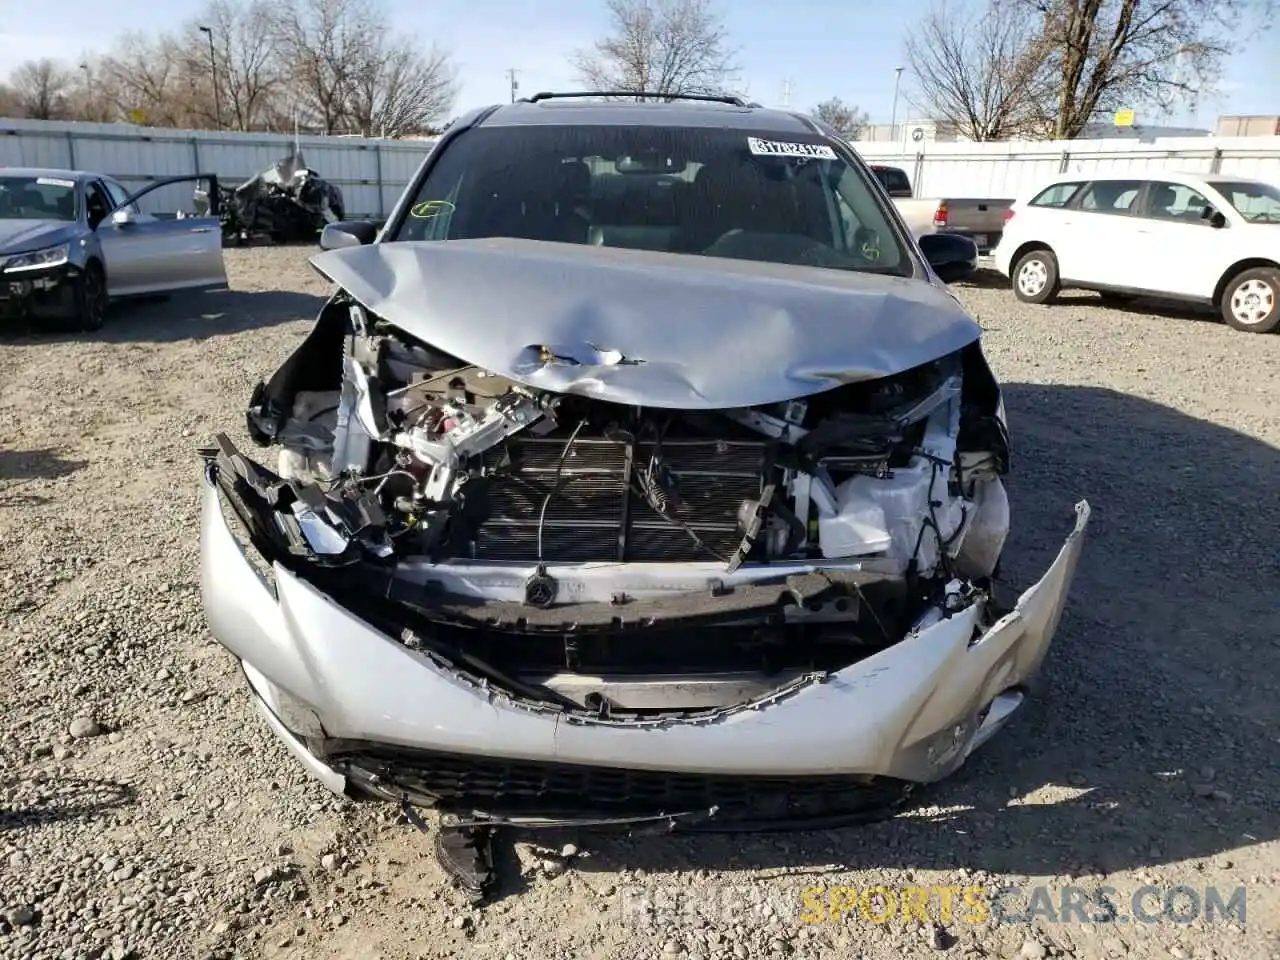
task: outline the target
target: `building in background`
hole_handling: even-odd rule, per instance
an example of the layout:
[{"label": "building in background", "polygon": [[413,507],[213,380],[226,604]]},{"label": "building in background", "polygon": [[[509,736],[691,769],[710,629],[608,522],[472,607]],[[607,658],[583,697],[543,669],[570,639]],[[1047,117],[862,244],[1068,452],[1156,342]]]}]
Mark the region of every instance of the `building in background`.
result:
[{"label": "building in background", "polygon": [[960,136],[956,125],[948,122],[929,119],[903,120],[896,124],[868,124],[859,131],[858,140],[864,142],[953,142],[964,139]]},{"label": "building in background", "polygon": [[1280,115],[1226,115],[1218,118],[1215,132],[1217,136],[1280,136]]}]

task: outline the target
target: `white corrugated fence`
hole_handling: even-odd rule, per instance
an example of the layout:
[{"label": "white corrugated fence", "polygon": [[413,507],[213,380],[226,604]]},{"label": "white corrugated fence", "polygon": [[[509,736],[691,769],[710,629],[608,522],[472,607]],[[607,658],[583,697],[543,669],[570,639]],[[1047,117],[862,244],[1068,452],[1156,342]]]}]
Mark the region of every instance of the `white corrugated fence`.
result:
[{"label": "white corrugated fence", "polygon": [[916,197],[966,197],[1015,199],[1059,173],[1131,173],[1142,178],[1163,170],[1202,174],[1225,173],[1280,183],[1280,136],[1260,137],[1206,137],[1158,139],[1147,142],[1115,140],[973,142],[867,143],[854,141],[851,145],[868,161],[902,167],[911,179]]},{"label": "white corrugated fence", "polygon": [[[202,173],[216,174],[220,181],[233,186],[266,169],[293,150],[294,137],[282,134],[193,131],[118,124],[0,119],[0,166],[56,167],[87,170],[114,177],[131,190],[166,177]],[[308,165],[342,188],[348,218],[386,216],[435,141],[311,136],[297,138]],[[151,213],[192,209],[192,186],[178,185],[156,189],[141,202]]]},{"label": "white corrugated fence", "polygon": [[[966,142],[852,143],[864,158],[905,168],[918,196],[1015,198],[1057,172],[1129,172],[1144,176],[1160,170],[1233,173],[1280,183],[1280,136],[1174,138],[1149,141],[1100,140],[976,143]],[[282,134],[193,131],[114,124],[0,119],[0,165],[62,167],[91,170],[117,178],[128,188],[140,188],[156,178],[210,172],[232,186],[265,169],[292,150],[294,137]],[[343,189],[348,217],[385,217],[435,141],[305,136],[298,139],[308,164]],[[186,186],[157,189],[146,205],[149,210],[164,212],[191,208],[191,190]]]}]

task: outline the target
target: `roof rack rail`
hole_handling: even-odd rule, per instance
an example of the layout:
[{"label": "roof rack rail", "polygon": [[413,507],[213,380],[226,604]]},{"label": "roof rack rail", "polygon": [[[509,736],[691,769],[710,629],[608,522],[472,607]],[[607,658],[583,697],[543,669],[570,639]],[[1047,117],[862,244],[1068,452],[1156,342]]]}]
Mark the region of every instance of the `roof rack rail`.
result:
[{"label": "roof rack rail", "polygon": [[724,103],[738,107],[759,106],[755,104],[747,104],[739,97],[731,95],[721,95],[686,93],[661,93],[629,90],[631,91],[612,91],[538,92],[527,98],[521,98],[521,102],[534,103],[549,99],[570,98],[589,98],[593,97],[649,99],[670,101],[675,100],[683,100]]}]

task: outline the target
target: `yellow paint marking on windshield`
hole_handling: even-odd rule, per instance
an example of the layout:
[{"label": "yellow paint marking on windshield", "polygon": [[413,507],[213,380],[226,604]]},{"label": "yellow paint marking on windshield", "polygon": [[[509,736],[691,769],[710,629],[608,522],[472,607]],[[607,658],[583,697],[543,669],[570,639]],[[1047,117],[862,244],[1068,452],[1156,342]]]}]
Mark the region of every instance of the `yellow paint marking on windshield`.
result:
[{"label": "yellow paint marking on windshield", "polygon": [[455,203],[445,200],[430,200],[414,205],[410,211],[410,216],[417,219],[432,219],[444,214],[452,214],[456,209]]}]

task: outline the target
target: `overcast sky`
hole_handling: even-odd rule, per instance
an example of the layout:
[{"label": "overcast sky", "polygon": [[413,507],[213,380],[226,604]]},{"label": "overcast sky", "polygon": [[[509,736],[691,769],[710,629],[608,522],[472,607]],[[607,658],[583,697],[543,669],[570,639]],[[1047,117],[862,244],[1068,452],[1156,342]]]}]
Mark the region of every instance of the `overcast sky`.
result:
[{"label": "overcast sky", "polygon": [[[791,106],[806,110],[835,95],[868,111],[873,122],[888,122],[893,104],[894,67],[900,65],[904,26],[918,17],[927,0],[898,0],[891,5],[834,0],[725,1],[726,23],[740,54],[749,96],[768,105],[782,105],[788,80]],[[389,0],[393,23],[399,30],[437,41],[451,51],[460,69],[461,93],[457,110],[510,99],[507,68],[517,68],[521,94],[575,88],[576,82],[565,56],[602,34],[607,25],[602,0],[428,0]],[[108,4],[95,0],[59,0],[54,18],[47,7],[24,0],[0,0],[0,77],[25,59],[47,55],[77,64],[86,50],[104,50],[125,24],[148,24],[153,29],[174,29],[199,10],[201,0],[117,0]],[[1211,127],[1218,114],[1280,114],[1280,30],[1266,35],[1241,38],[1241,52],[1229,62],[1220,98],[1202,103],[1194,117],[1186,113],[1168,118],[1169,124]],[[899,119],[913,112],[903,98],[899,106]],[[1139,115],[1139,122],[1155,123],[1159,118]]]}]

